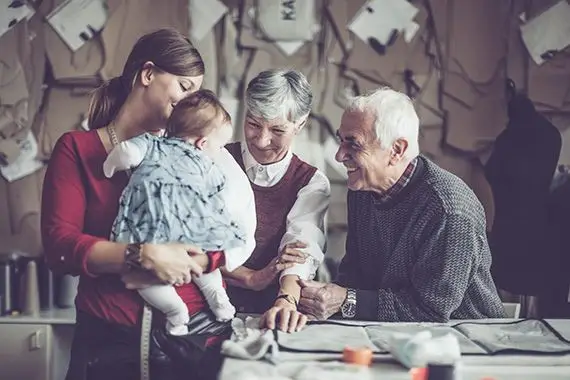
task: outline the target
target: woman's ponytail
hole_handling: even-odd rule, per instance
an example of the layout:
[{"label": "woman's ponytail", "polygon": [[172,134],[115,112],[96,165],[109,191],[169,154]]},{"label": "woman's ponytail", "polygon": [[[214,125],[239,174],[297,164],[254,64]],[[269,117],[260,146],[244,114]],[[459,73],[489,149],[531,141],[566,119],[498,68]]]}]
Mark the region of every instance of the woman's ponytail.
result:
[{"label": "woman's ponytail", "polygon": [[88,113],[88,125],[90,129],[97,129],[106,126],[111,123],[116,116],[119,110],[127,98],[128,92],[123,85],[120,77],[115,77],[98,87],[92,95],[90,102]]}]

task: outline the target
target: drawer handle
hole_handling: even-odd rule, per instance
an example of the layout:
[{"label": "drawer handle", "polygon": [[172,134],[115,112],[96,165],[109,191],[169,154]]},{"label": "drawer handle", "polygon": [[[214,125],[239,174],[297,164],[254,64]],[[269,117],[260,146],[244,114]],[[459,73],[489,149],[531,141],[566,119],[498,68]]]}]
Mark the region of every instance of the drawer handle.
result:
[{"label": "drawer handle", "polygon": [[29,340],[29,350],[32,351],[41,349],[41,337],[42,331],[38,330],[36,331],[30,335]]}]

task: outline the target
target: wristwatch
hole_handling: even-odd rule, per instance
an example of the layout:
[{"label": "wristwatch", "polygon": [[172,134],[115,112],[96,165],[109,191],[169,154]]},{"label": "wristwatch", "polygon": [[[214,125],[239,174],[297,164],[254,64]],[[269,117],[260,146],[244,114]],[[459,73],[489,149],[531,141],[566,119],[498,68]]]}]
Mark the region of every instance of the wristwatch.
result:
[{"label": "wristwatch", "polygon": [[125,265],[129,268],[141,268],[141,255],[143,248],[143,244],[139,243],[131,243],[133,244],[128,244],[126,248],[124,253],[124,257]]},{"label": "wristwatch", "polygon": [[357,300],[356,297],[356,292],[354,289],[348,288],[347,291],[347,295],[345,300],[341,306],[341,314],[343,318],[350,319],[354,318],[356,315],[356,304]]}]

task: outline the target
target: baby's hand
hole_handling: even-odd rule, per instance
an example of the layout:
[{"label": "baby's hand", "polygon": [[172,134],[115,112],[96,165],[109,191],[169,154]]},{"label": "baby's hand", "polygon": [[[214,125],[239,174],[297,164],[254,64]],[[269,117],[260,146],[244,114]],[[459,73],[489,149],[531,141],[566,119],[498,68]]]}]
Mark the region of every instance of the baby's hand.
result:
[{"label": "baby's hand", "polygon": [[115,166],[110,163],[109,160],[105,160],[104,164],[103,165],[103,171],[106,178],[111,178],[114,174],[116,170]]}]

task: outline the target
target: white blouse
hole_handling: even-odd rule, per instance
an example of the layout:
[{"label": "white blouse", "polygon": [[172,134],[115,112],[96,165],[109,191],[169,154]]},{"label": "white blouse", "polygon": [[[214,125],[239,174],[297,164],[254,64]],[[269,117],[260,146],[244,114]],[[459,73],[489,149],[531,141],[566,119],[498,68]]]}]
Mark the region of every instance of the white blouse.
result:
[{"label": "white blouse", "polygon": [[[308,257],[305,263],[296,265],[283,271],[281,277],[285,275],[297,275],[302,279],[312,279],[315,275],[317,269],[324,259],[324,250],[326,241],[325,230],[325,218],[330,202],[330,183],[325,174],[317,170],[307,185],[300,190],[296,200],[287,217],[286,232],[281,240],[279,250],[288,243],[299,241],[307,244],[305,251]],[[264,187],[270,187],[278,183],[284,176],[291,162],[293,155],[290,150],[281,161],[272,164],[264,165],[257,162],[247,148],[247,144],[242,141],[241,146],[242,156],[247,175],[250,181],[256,185]]]}]

